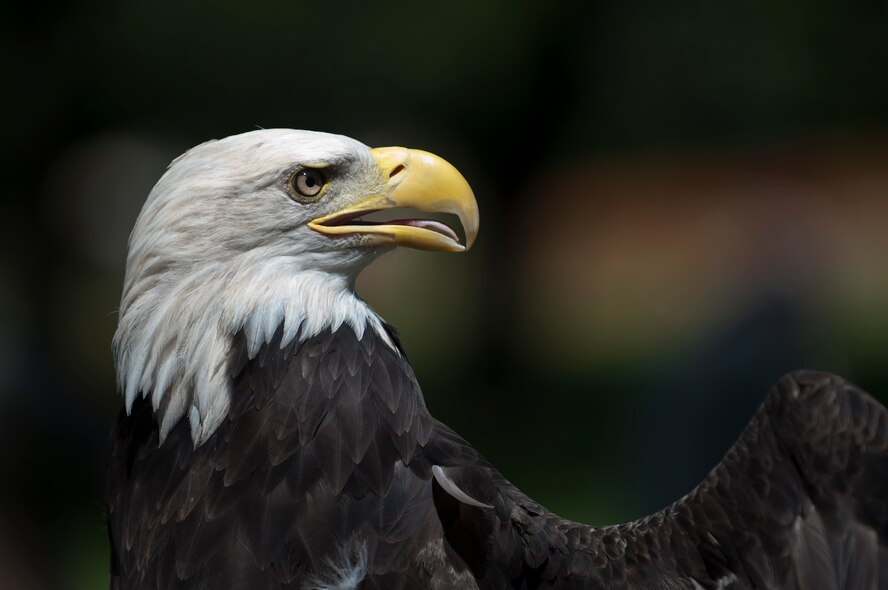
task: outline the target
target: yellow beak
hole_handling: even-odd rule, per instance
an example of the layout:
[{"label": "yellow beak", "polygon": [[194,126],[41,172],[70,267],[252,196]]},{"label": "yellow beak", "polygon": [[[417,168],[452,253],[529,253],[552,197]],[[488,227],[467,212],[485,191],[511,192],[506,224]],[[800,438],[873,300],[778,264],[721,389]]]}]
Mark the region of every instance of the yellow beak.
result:
[{"label": "yellow beak", "polygon": [[[385,184],[385,190],[380,194],[371,195],[359,202],[335,213],[311,221],[308,225],[315,231],[329,236],[356,235],[366,236],[365,245],[395,245],[434,251],[461,252],[471,247],[477,235],[479,226],[479,212],[472,190],[462,175],[447,161],[431,153],[399,147],[389,147],[370,150]],[[348,224],[361,215],[392,208],[409,208],[427,212],[457,214],[466,234],[466,245],[460,244],[455,233],[446,226],[436,221],[413,219],[374,224]]]}]

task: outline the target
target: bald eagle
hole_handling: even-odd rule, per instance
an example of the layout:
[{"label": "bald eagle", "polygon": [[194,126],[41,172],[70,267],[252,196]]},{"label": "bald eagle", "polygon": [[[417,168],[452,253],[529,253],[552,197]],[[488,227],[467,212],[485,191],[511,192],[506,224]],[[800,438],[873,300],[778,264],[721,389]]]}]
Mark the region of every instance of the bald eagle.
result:
[{"label": "bald eagle", "polygon": [[[403,148],[372,149],[344,136],[293,130],[260,130],[201,144],[175,160],[152,190],[131,234],[118,328],[112,345],[125,406],[113,431],[107,494],[112,589],[445,588],[739,589],[886,589],[888,580],[888,413],[873,398],[837,376],[810,372],[790,374],[777,383],[738,440],[698,487],[662,511],[628,524],[597,527],[564,520],[521,493],[461,437],[428,413],[416,378],[394,331],[353,291],[357,274],[377,256],[397,246],[451,252],[467,250],[478,233],[479,214],[471,188],[455,168],[436,155]],[[401,207],[458,215],[466,233],[463,245],[451,227],[429,219],[365,220],[367,214]]]}]

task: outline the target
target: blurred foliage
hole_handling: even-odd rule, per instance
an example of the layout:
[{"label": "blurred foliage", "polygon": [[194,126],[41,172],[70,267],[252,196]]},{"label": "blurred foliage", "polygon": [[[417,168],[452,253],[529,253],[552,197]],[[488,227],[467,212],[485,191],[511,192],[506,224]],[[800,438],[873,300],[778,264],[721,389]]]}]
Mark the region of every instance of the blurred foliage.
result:
[{"label": "blurred foliage", "polygon": [[[465,172],[480,199],[483,221],[480,242],[468,257],[439,257],[414,252],[392,254],[362,277],[361,292],[400,330],[433,412],[466,436],[525,491],[567,517],[599,523],[631,518],[660,507],[691,487],[721,455],[779,373],[804,365],[839,370],[872,391],[888,392],[886,276],[871,260],[883,258],[885,241],[873,238],[888,222],[877,208],[824,234],[844,202],[867,203],[886,188],[875,161],[850,173],[860,184],[829,185],[829,166],[810,152],[825,149],[827,163],[850,143],[855,160],[868,150],[882,155],[888,120],[888,4],[874,0],[728,3],[678,1],[377,3],[184,1],[132,2],[68,1],[53,3],[6,3],[1,10],[5,176],[0,257],[0,445],[0,580],[13,580],[16,588],[91,588],[102,585],[107,567],[101,503],[106,436],[119,406],[109,350],[123,270],[126,235],[149,188],[171,158],[200,141],[260,127],[297,127],[346,133],[372,145],[405,144],[441,153]],[[768,233],[767,224],[737,225],[734,218],[774,215],[773,233],[794,227],[793,214],[777,207],[789,189],[802,211],[823,200],[837,206],[816,208],[823,223],[799,226],[794,243],[763,250],[768,256],[796,248],[814,260],[817,280],[784,281],[797,259],[733,266]],[[703,192],[693,187],[715,161],[744,161],[759,181],[734,194],[745,172]],[[617,161],[621,179],[656,178],[643,190],[599,182]],[[716,213],[702,222],[704,240],[688,218],[705,207]],[[688,263],[688,255],[712,248],[709,259]],[[561,182],[572,170],[583,174],[573,188]],[[636,207],[620,217],[607,217],[627,202]],[[574,241],[601,233],[613,238],[599,242]],[[762,191],[761,207],[744,209]],[[681,168],[690,181],[669,180]],[[650,329],[657,338],[632,337]],[[755,237],[736,231],[759,227]]]}]

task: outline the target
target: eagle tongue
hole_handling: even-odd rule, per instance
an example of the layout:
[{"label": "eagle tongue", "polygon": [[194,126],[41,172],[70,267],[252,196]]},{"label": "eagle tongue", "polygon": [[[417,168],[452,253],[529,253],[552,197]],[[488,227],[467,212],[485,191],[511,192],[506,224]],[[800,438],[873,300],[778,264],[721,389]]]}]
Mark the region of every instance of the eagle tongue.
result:
[{"label": "eagle tongue", "polygon": [[447,225],[434,220],[422,219],[399,219],[384,222],[385,225],[397,225],[417,227],[433,231],[449,237],[455,241],[459,241],[457,234]]}]

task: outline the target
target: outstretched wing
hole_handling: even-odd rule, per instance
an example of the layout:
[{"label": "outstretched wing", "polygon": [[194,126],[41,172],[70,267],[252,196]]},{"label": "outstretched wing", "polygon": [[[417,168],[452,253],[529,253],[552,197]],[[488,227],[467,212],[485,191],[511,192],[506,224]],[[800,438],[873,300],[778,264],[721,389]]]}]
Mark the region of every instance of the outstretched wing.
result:
[{"label": "outstretched wing", "polygon": [[830,374],[803,372],[781,378],[741,436],[704,481],[688,495],[660,512],[630,524],[596,528],[560,519],[523,495],[485,462],[474,459],[459,438],[443,426],[435,442],[439,466],[434,498],[448,541],[479,579],[479,587],[636,588],[885,590],[888,586],[888,415],[881,404],[848,382]]}]

